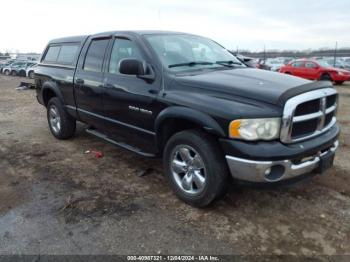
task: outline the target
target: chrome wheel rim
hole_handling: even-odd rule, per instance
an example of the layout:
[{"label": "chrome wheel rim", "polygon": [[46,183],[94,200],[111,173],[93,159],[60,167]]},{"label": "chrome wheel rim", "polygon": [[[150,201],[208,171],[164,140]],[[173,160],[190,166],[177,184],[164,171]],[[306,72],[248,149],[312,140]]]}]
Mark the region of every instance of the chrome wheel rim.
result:
[{"label": "chrome wheel rim", "polygon": [[171,161],[171,172],[174,179],[178,187],[184,192],[191,195],[197,195],[201,193],[204,189],[206,184],[206,171],[203,159],[197,151],[191,147],[187,145],[178,145],[173,151]]},{"label": "chrome wheel rim", "polygon": [[61,129],[61,125],[60,116],[58,110],[56,106],[52,105],[49,110],[49,117],[50,125],[55,134],[59,133],[60,129]]}]

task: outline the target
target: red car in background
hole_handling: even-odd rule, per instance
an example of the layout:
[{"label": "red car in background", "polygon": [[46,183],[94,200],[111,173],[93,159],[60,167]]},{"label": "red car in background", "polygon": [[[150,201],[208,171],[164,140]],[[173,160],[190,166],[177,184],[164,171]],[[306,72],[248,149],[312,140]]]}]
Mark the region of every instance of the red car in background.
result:
[{"label": "red car in background", "polygon": [[312,80],[326,80],[334,82],[339,85],[346,81],[350,81],[350,71],[333,67],[324,61],[320,61],[308,59],[297,59],[280,68],[279,72],[296,76]]}]

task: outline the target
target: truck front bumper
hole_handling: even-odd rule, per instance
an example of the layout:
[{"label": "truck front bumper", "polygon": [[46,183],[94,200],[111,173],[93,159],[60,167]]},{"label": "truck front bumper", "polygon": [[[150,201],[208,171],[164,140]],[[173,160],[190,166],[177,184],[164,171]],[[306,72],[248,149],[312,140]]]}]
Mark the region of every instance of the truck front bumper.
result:
[{"label": "truck front bumper", "polygon": [[334,125],[330,130],[312,139],[292,144],[284,144],[278,141],[270,141],[250,142],[239,140],[221,139],[220,142],[226,158],[227,164],[233,178],[242,181],[262,183],[269,183],[278,182],[284,180],[298,180],[298,177],[302,178],[304,174],[313,173],[320,173],[332,164],[334,156],[339,144],[338,139],[340,130],[338,125]]},{"label": "truck front bumper", "polygon": [[315,155],[307,157],[303,159],[298,163],[296,163],[291,160],[263,161],[258,161],[230,156],[226,156],[227,163],[232,176],[236,179],[252,182],[275,182],[283,180],[291,179],[311,172],[318,168],[321,162],[321,158],[327,155],[333,161],[334,154],[338,147],[339,143],[337,140],[329,149],[324,151],[320,151]]}]

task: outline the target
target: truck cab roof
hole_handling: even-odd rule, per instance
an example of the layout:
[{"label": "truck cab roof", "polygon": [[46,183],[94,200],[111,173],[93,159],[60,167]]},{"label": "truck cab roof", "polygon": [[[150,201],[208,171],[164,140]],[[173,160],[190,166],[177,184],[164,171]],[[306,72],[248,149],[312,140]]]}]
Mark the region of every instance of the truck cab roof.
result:
[{"label": "truck cab roof", "polygon": [[80,42],[84,42],[88,37],[101,37],[115,35],[121,34],[138,35],[156,35],[165,34],[163,35],[170,34],[181,34],[194,35],[182,32],[171,31],[153,30],[137,30],[133,31],[127,30],[124,31],[110,31],[89,35],[73,36],[61,38],[54,39],[49,42],[49,44],[58,43]]}]

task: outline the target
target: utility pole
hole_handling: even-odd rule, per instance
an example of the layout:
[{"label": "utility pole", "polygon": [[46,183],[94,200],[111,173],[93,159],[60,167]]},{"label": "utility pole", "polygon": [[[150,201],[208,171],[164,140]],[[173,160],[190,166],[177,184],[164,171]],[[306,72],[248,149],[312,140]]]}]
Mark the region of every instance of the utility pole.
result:
[{"label": "utility pole", "polygon": [[333,65],[335,68],[336,63],[337,49],[337,40],[335,44],[334,57],[334,61]]},{"label": "utility pole", "polygon": [[264,64],[266,61],[266,48],[264,43],[264,57],[263,55],[264,59]]}]

